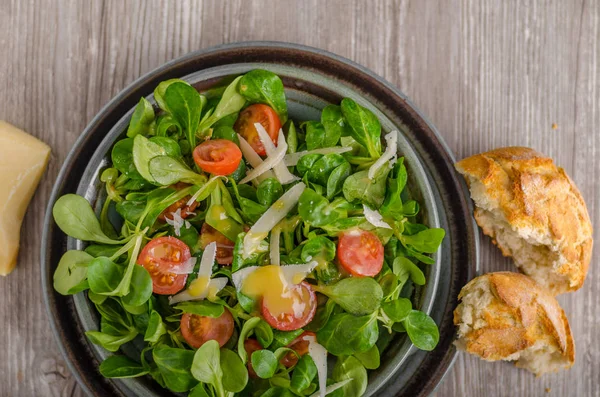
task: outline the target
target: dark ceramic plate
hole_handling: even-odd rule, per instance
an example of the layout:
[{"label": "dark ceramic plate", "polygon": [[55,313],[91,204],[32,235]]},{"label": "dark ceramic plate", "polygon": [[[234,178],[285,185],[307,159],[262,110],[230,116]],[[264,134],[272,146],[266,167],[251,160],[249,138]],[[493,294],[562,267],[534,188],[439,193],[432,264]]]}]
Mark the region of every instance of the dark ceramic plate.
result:
[{"label": "dark ceramic plate", "polygon": [[[427,284],[415,296],[416,304],[436,321],[440,329],[440,342],[433,352],[422,352],[413,347],[403,335],[399,335],[383,354],[381,368],[370,373],[367,395],[390,396],[424,396],[432,392],[452,363],[454,359],[452,313],[459,290],[474,275],[478,262],[477,239],[464,183],[454,172],[452,155],[435,129],[398,89],[366,69],[350,61],[325,51],[286,43],[256,42],[225,45],[190,54],[163,66],[136,81],[106,105],[83,132],[65,162],[55,185],[47,211],[41,253],[42,286],[53,330],[69,367],[88,394],[95,396],[168,396],[173,394],[161,388],[149,378],[118,380],[105,379],[98,372],[99,363],[108,355],[106,351],[88,342],[84,334],[85,330],[98,329],[98,316],[83,293],[68,298],[53,292],[52,276],[60,258],[66,249],[82,249],[82,242],[67,237],[58,229],[51,216],[52,204],[63,194],[75,192],[87,198],[97,210],[105,198],[98,179],[99,171],[106,166],[112,145],[125,131],[133,108],[142,95],[152,100],[152,91],[160,81],[172,78],[184,78],[202,92],[226,78],[256,68],[269,69],[282,77],[286,90],[290,116],[298,120],[317,119],[322,108],[329,103],[338,103],[344,97],[350,97],[375,112],[385,132],[395,129],[400,130],[399,153],[405,157],[410,177],[409,186],[413,195],[421,202],[424,222],[432,227],[442,227],[448,232],[443,245],[435,256],[436,264],[427,268]],[[126,352],[136,356],[136,346],[129,346]]]}]

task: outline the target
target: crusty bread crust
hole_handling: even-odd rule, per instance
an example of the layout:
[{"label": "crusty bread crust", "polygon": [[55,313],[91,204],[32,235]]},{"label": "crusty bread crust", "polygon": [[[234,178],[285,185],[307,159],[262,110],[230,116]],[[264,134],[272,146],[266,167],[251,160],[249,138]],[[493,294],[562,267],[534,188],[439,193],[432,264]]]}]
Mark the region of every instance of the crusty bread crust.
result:
[{"label": "crusty bread crust", "polygon": [[565,314],[554,297],[544,288],[529,277],[522,274],[509,272],[496,272],[480,276],[469,282],[460,292],[459,299],[464,301],[454,310],[454,322],[459,328],[457,346],[488,361],[505,360],[517,360],[516,365],[530,370],[538,375],[572,366],[575,359],[575,347],[569,324]]},{"label": "crusty bread crust", "polygon": [[[593,242],[592,227],[585,203],[578,189],[562,168],[556,166],[551,159],[529,148],[521,147],[506,147],[469,157],[456,164],[457,170],[465,176],[476,205],[475,218],[485,234],[490,236],[506,256],[512,256],[520,269],[556,294],[578,290],[583,285],[590,261]],[[515,244],[516,237],[521,240],[519,244]],[[527,244],[524,252],[522,244]]]}]

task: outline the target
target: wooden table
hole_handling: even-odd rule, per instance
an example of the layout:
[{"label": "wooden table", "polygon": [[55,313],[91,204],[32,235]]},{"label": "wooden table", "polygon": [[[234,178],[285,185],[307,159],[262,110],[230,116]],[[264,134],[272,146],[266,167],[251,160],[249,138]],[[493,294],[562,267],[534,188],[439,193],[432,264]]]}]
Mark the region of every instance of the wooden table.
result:
[{"label": "wooden table", "polygon": [[[1,0],[0,5],[0,118],[19,126],[51,145],[54,151],[48,169],[25,218],[19,266],[10,276],[0,279],[0,351],[0,396],[78,396],[82,394],[60,355],[49,326],[40,292],[39,249],[44,213],[52,186],[66,155],[84,127],[110,98],[143,74],[187,52],[227,42],[250,40],[276,40],[300,43],[329,50],[363,64],[399,87],[434,123],[458,158],[506,145],[529,145],[553,157],[575,180],[586,199],[595,227],[600,224],[600,2],[591,0],[515,1],[476,0],[470,1],[242,1],[49,1]],[[538,378],[507,363],[486,363],[462,354],[438,390],[437,396],[600,396],[600,276],[595,265],[600,258],[600,248],[595,253],[585,286],[579,291],[559,298],[570,320],[577,347],[577,362],[570,371]],[[481,239],[483,271],[515,269],[486,238]]]}]

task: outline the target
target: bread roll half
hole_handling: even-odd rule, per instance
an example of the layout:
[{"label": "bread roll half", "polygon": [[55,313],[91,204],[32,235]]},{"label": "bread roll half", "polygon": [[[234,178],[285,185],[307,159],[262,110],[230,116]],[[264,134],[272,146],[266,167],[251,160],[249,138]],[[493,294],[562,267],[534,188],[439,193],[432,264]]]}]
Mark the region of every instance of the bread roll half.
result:
[{"label": "bread roll half", "polygon": [[461,302],[454,311],[454,323],[458,328],[458,338],[455,344],[458,348],[488,361],[507,360],[516,361],[516,366],[524,368],[538,375],[571,367],[575,358],[575,348],[569,324],[564,312],[554,297],[544,288],[527,276],[518,273],[504,272],[484,274],[472,280],[462,289],[459,295]]},{"label": "bread roll half", "polygon": [[519,147],[507,147],[469,157],[457,163],[456,168],[466,179],[476,206],[475,219],[485,234],[490,236],[505,256],[512,256],[517,266],[525,273],[550,290],[554,295],[579,289],[583,284],[589,265],[593,243],[591,223],[585,203],[578,189],[562,168],[556,166],[551,159],[529,148]]}]

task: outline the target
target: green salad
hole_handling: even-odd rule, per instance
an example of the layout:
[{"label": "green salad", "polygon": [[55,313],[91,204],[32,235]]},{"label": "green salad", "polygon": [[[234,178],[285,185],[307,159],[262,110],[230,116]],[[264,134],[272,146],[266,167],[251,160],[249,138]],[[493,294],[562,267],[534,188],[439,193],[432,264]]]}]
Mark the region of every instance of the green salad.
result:
[{"label": "green salad", "polygon": [[[100,329],[85,332],[91,342],[115,353],[102,362],[98,371],[107,378],[151,377],[163,387],[192,397],[257,396],[361,396],[367,388],[368,371],[380,367],[380,359],[397,333],[405,333],[418,349],[434,350],[440,336],[434,320],[412,306],[415,288],[426,283],[423,268],[434,263],[430,255],[440,247],[445,231],[418,223],[419,205],[406,190],[407,174],[403,158],[397,158],[397,131],[383,133],[377,116],[348,97],[323,109],[320,120],[290,120],[283,84],[278,76],[266,70],[253,70],[203,94],[181,79],[164,80],[154,90],[154,105],[143,97],[135,108],[125,135],[111,149],[112,166],[100,174],[107,196],[98,215],[85,198],[71,193],[58,198],[53,208],[54,220],[64,233],[87,244],[84,251],[66,251],[54,273],[54,289],[63,296],[84,292],[96,308],[100,319]],[[136,358],[118,352],[127,342],[142,352]]]}]

